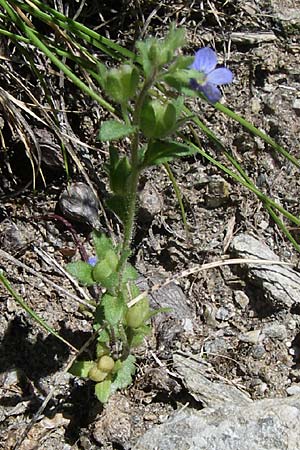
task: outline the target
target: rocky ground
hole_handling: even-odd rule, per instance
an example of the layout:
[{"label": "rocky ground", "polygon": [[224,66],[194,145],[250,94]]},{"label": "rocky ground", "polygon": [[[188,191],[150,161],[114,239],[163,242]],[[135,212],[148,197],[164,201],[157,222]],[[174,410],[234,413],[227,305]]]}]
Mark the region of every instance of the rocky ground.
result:
[{"label": "rocky ground", "polygon": [[[172,312],[156,317],[152,334],[137,353],[138,368],[134,383],[126,391],[117,393],[103,409],[93,396],[93,385],[69,375],[66,370],[73,354],[70,349],[38,326],[4,288],[0,285],[1,374],[0,393],[0,449],[146,450],[187,449],[229,450],[300,449],[300,333],[300,293],[299,254],[274,223],[256,197],[199,155],[172,163],[172,168],[183,195],[190,232],[187,239],[171,183],[166,173],[160,168],[149,169],[142,179],[133,261],[141,275],[140,284],[148,289],[171,277],[172,282],[152,292],[153,306],[171,306]],[[98,6],[85,1],[78,20],[132,49],[135,40],[152,33],[162,35],[171,21],[187,28],[187,53],[206,45],[215,47],[221,60],[234,72],[235,82],[225,90],[222,102],[272,137],[295,157],[299,159],[300,129],[300,1],[199,1],[153,2],[143,0],[126,2],[111,6],[108,1]],[[69,261],[80,259],[80,254],[69,229],[52,214],[60,214],[70,221],[87,252],[91,251],[90,237],[91,227],[96,226],[119,237],[120,231],[113,217],[99,209],[85,211],[82,218],[68,215],[59,200],[67,185],[63,164],[53,129],[43,126],[32,116],[27,116],[19,104],[13,104],[14,115],[25,114],[40,146],[46,185],[39,179],[33,192],[31,166],[21,141],[9,128],[4,108],[0,110],[2,149],[0,153],[0,265],[13,287],[35,311],[76,348],[80,348],[92,334],[91,320],[79,308],[78,301],[88,297],[88,293],[72,283],[61,270]],[[299,170],[259,139],[253,137],[235,122],[200,100],[189,103],[232,153],[260,189],[295,215],[299,216]],[[65,79],[63,87],[46,60],[40,57],[41,72],[49,76],[49,88],[59,105],[70,112],[61,117],[67,133],[77,139],[67,149],[69,154],[71,183],[85,183],[102,203],[106,195],[103,166],[107,149],[95,143],[102,111],[79,93]],[[0,106],[6,91],[27,104],[28,100],[14,76],[32,90],[36,88],[16,50],[10,43],[2,42],[3,55],[10,60],[0,66]],[[225,155],[199,134],[201,145],[211,155],[228,166]],[[270,263],[229,264],[232,258],[262,258]],[[79,4],[65,2],[71,18],[78,10]],[[290,223],[286,223],[295,240],[299,240],[299,230]],[[40,415],[39,409],[49,393],[51,398]]]}]

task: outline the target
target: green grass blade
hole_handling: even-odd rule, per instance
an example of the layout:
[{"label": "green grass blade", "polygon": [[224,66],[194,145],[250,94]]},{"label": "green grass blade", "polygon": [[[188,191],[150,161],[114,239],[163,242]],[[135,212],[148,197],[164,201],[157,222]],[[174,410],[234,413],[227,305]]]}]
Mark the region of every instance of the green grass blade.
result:
[{"label": "green grass blade", "polygon": [[278,144],[269,136],[257,128],[245,119],[222,104],[217,102],[214,106],[218,110],[239,123],[252,134],[260,138],[269,145],[275,150],[281,154],[291,162],[298,168],[300,168],[300,161],[294,157],[286,150]]},{"label": "green grass blade", "polygon": [[182,220],[184,227],[186,235],[186,240],[190,240],[189,228],[188,226],[186,214],[182,199],[182,195],[181,194],[180,189],[174,176],[173,172],[172,172],[168,163],[164,163],[164,166],[171,182],[180,208]]},{"label": "green grass blade", "polygon": [[279,211],[282,214],[289,220],[294,223],[298,226],[300,225],[300,219],[295,216],[287,211],[280,205],[261,192],[258,188],[253,185],[249,183],[237,174],[206,153],[203,149],[191,142],[188,138],[184,138],[185,142],[196,150],[200,154],[205,158],[231,177],[232,178],[254,193],[260,200]]},{"label": "green grass blade", "polygon": [[[67,17],[63,14],[50,7],[44,3],[38,0],[33,0],[31,2],[39,8],[35,8],[25,3],[21,3],[15,2],[21,10],[28,12],[46,23],[54,23],[71,32],[98,48],[104,52],[110,54],[113,58],[120,59],[128,58],[131,59],[135,57],[134,53],[119,45],[107,38],[106,38],[82,24]],[[47,14],[43,11],[46,11],[50,14]],[[113,49],[113,52],[109,51]]]},{"label": "green grass blade", "polygon": [[26,303],[21,296],[18,295],[9,282],[1,270],[0,271],[0,281],[11,295],[12,295],[17,302],[32,318],[34,320],[43,328],[69,347],[76,352],[79,351],[62,337],[51,327],[31,309]]},{"label": "green grass blade", "polygon": [[300,252],[300,246],[292,235],[287,228],[283,222],[280,218],[269,205],[266,204],[265,206],[269,214],[273,220],[281,230],[286,236],[292,244],[297,251]]}]

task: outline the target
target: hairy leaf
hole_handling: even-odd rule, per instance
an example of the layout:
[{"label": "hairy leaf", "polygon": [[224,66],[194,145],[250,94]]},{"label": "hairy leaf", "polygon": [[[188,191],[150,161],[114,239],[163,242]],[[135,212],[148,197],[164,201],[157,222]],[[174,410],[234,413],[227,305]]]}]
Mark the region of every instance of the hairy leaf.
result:
[{"label": "hairy leaf", "polygon": [[102,141],[109,141],[118,140],[130,135],[131,134],[135,131],[135,128],[131,126],[121,122],[119,122],[115,120],[109,120],[107,121],[102,123],[99,133],[99,140]]},{"label": "hairy leaf", "polygon": [[85,285],[90,286],[94,284],[95,283],[93,279],[92,274],[93,267],[89,264],[83,261],[76,261],[78,262],[69,263],[66,267],[68,272],[73,276],[81,283]]},{"label": "hairy leaf", "polygon": [[106,403],[108,400],[111,394],[111,387],[112,383],[111,380],[108,379],[96,384],[95,387],[95,394],[98,400],[102,403]]},{"label": "hairy leaf", "polygon": [[111,393],[112,393],[119,389],[123,389],[130,385],[132,381],[132,376],[135,372],[136,369],[135,364],[135,358],[133,355],[129,355],[126,360],[122,362],[120,367],[115,377],[111,386]]},{"label": "hairy leaf", "polygon": [[173,141],[155,141],[149,145],[144,158],[144,167],[161,164],[172,160],[179,157],[192,155],[192,154],[196,153],[195,149],[188,145]]},{"label": "hairy leaf", "polygon": [[75,361],[72,365],[69,371],[72,375],[79,377],[84,377],[84,378],[88,377],[88,374],[90,370],[93,366],[95,364],[94,361]]}]

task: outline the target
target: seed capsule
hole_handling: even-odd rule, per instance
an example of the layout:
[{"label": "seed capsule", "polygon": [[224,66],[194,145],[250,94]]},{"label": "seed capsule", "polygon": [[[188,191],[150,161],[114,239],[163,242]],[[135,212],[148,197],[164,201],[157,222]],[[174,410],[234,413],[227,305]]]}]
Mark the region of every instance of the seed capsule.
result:
[{"label": "seed capsule", "polygon": [[115,364],[114,359],[107,355],[103,355],[99,360],[97,364],[97,366],[99,370],[107,373],[112,371],[114,367]]}]

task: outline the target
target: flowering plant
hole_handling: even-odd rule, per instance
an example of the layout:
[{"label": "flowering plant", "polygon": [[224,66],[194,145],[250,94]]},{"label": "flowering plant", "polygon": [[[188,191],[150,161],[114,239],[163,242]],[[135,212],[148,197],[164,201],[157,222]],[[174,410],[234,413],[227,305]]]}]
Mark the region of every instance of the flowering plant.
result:
[{"label": "flowering plant", "polygon": [[221,99],[221,92],[217,86],[231,83],[233,79],[233,75],[231,71],[224,67],[216,68],[217,64],[217,57],[215,52],[207,46],[197,51],[191,68],[199,72],[199,77],[191,79],[191,87],[198,90],[204,94],[210,102],[215,103]]},{"label": "flowering plant", "polygon": [[[150,309],[148,297],[142,297],[136,282],[138,275],[135,269],[128,261],[130,255],[137,199],[137,191],[140,174],[149,166],[162,164],[179,157],[194,154],[195,148],[174,139],[174,134],[187,119],[183,114],[184,102],[183,94],[197,95],[197,91],[203,92],[209,101],[216,102],[222,96],[217,85],[231,82],[232,74],[229,69],[223,68],[216,69],[217,58],[215,52],[208,48],[200,49],[194,57],[179,55],[178,51],[184,44],[184,30],[171,28],[164,41],[153,38],[137,43],[138,55],[142,70],[129,61],[116,68],[108,69],[99,63],[99,83],[108,97],[120,105],[122,120],[110,120],[102,122],[99,133],[99,139],[110,143],[110,156],[107,168],[111,193],[106,205],[119,217],[124,229],[124,237],[121,245],[115,246],[109,238],[102,234],[94,232],[93,237],[96,257],[91,257],[88,262],[80,261],[68,264],[68,270],[82,283],[89,286],[99,284],[104,290],[99,300],[94,319],[94,327],[98,332],[95,361],[77,361],[70,371],[76,375],[87,377],[96,382],[95,392],[100,402],[105,402],[116,389],[126,387],[131,381],[135,368],[135,360],[130,351],[141,343],[150,330],[149,319],[158,312]],[[131,141],[129,155],[121,155],[113,143],[127,137]],[[162,82],[175,90],[172,98],[163,96],[159,91]]]}]

